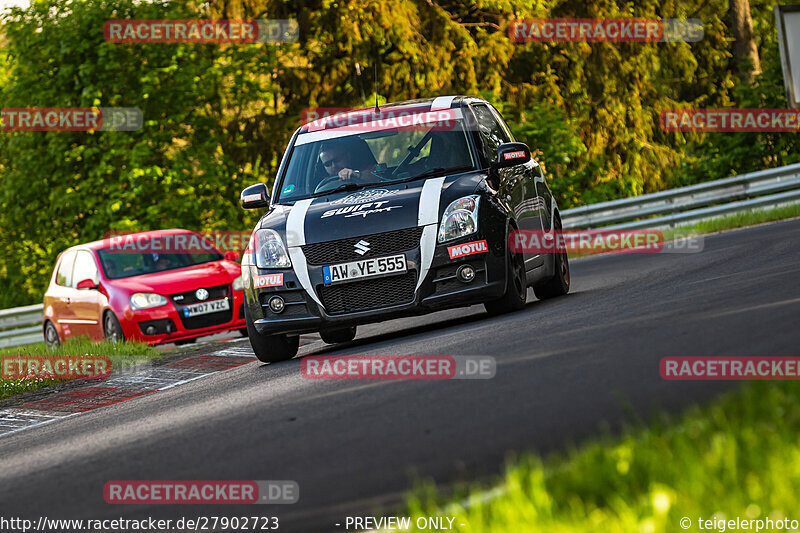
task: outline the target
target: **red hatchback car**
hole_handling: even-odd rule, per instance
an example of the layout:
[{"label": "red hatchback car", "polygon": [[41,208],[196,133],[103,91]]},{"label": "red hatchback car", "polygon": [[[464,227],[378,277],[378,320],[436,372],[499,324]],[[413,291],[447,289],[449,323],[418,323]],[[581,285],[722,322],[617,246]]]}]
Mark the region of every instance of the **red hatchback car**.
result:
[{"label": "red hatchback car", "polygon": [[[127,242],[136,242],[137,248],[122,250],[109,239],[72,247],[61,253],[44,298],[44,336],[46,344],[54,346],[70,338],[85,337],[95,340],[119,341],[129,339],[154,344],[174,342],[184,344],[202,336],[237,329],[245,335],[241,270],[236,252],[228,252],[224,255],[208,241],[193,232],[173,229],[125,235]],[[204,242],[202,249],[172,249],[159,253],[164,242],[188,242]]]}]

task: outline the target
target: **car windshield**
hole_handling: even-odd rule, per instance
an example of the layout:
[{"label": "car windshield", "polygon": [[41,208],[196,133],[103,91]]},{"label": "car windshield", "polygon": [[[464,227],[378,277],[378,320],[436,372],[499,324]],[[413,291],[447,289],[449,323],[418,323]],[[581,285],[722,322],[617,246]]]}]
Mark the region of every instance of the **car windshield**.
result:
[{"label": "car windshield", "polygon": [[98,254],[103,272],[108,279],[119,279],[177,269],[215,261],[223,259],[222,255],[214,252],[206,253],[132,253],[125,251],[106,249],[100,249]]},{"label": "car windshield", "polygon": [[[471,170],[477,168],[460,115],[446,123],[434,123],[415,125],[411,128],[372,127],[368,124],[301,133],[295,142],[280,189],[278,201],[290,202],[338,190],[349,190],[381,184],[433,177],[451,172]],[[346,176],[355,170],[357,174],[349,179],[340,179],[343,170]]]}]

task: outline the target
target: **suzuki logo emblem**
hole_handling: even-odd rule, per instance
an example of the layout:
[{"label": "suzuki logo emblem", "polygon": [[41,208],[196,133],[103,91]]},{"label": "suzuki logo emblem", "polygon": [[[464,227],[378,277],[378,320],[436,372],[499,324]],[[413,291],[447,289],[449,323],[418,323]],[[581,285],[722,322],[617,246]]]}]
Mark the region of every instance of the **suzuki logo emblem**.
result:
[{"label": "suzuki logo emblem", "polygon": [[195,295],[198,300],[206,300],[209,296],[209,294],[207,290],[203,288],[201,288],[196,291]]},{"label": "suzuki logo emblem", "polygon": [[362,239],[357,243],[356,243],[354,247],[355,248],[354,252],[358,254],[363,256],[365,254],[369,251],[370,251],[370,246],[369,248],[370,243]]}]

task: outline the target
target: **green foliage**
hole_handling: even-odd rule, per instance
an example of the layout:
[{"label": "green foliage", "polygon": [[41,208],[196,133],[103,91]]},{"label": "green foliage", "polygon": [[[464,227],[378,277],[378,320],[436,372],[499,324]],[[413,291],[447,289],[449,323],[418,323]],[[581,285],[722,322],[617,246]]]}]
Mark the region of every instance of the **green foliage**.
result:
[{"label": "green foliage", "polygon": [[[642,193],[798,160],[796,134],[690,134],[662,132],[658,112],[673,107],[783,107],[783,88],[771,9],[765,0],[752,0],[754,25],[765,71],[748,87],[737,85],[727,18],[728,0],[697,3],[689,0],[554,0],[455,0],[441,1],[315,0],[298,4],[261,0],[218,2],[138,2],[134,0],[41,0],[24,9],[13,9],[4,17],[0,47],[0,106],[109,106],[142,108],[146,123],[139,132],[2,132],[0,143],[0,308],[40,301],[56,255],[67,246],[101,238],[108,231],[174,227],[239,230],[251,227],[257,215],[237,208],[238,191],[255,181],[271,184],[283,152],[304,107],[372,105],[374,94],[373,73],[376,66],[381,102],[451,94],[479,94],[501,108],[519,138],[540,155],[562,208]],[[105,20],[122,18],[295,18],[300,26],[300,43],[276,45],[113,44],[102,39]],[[627,17],[700,18],[705,24],[705,38],[697,43],[512,43],[507,32],[509,21],[526,17]]]},{"label": "green foliage", "polygon": [[[674,178],[674,184],[678,186],[787,165],[800,161],[800,137],[795,133],[767,133],[728,133],[684,134],[687,142],[687,156]],[[772,37],[762,50],[762,75],[755,80],[752,86],[737,86],[735,92],[737,107],[746,108],[779,109],[787,106],[777,42]]]},{"label": "green foliage", "polygon": [[795,382],[756,382],[723,397],[708,408],[694,408],[676,421],[663,414],[648,427],[632,428],[619,438],[609,436],[571,451],[545,459],[526,457],[511,464],[499,484],[489,492],[477,487],[458,495],[460,503],[441,501],[431,487],[421,488],[408,504],[413,524],[418,516],[454,516],[454,531],[491,533],[549,531],[570,532],[623,531],[643,531],[654,533],[679,531],[682,517],[691,518],[691,531],[701,531],[698,519],[792,519],[800,483],[800,455],[796,443],[800,422],[800,390]]},{"label": "green foliage", "polygon": [[269,181],[268,166],[261,162],[276,160],[279,147],[258,145],[247,131],[247,121],[263,112],[264,102],[272,93],[268,81],[246,73],[269,71],[276,66],[275,52],[253,45],[241,48],[176,44],[121,45],[104,42],[103,21],[113,18],[198,18],[196,14],[176,4],[164,5],[122,0],[118,2],[35,2],[28,10],[14,10],[4,24],[14,79],[0,91],[3,107],[138,107],[143,111],[145,126],[136,132],[4,132],[0,140],[3,253],[8,285],[3,284],[0,307],[39,300],[57,254],[68,245],[102,238],[108,231],[187,227],[191,229],[245,229],[255,221],[237,206],[241,188],[255,181]]}]

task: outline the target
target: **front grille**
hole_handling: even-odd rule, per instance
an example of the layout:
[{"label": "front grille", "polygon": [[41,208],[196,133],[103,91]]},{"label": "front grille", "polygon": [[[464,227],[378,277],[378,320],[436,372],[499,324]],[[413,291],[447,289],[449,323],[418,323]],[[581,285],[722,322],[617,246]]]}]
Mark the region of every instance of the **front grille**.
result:
[{"label": "front grille", "polygon": [[332,315],[364,311],[397,305],[409,303],[413,300],[416,283],[416,271],[411,271],[401,276],[393,276],[348,283],[340,285],[322,286],[319,289],[320,298],[328,314]]},{"label": "front grille", "polygon": [[231,308],[230,310],[191,317],[185,317],[181,315],[181,321],[186,329],[198,329],[215,326],[231,322],[233,318],[233,312]]},{"label": "front grille", "polygon": [[[357,237],[306,245],[301,247],[308,263],[314,265],[325,265],[358,260],[378,256],[406,251],[418,247],[423,228],[416,227],[382,233],[373,234]],[[355,244],[362,240],[368,241],[370,250],[363,255],[355,253]]]},{"label": "front grille", "polygon": [[[170,297],[176,304],[183,305],[188,305],[200,302],[195,295],[197,289],[170,295]],[[229,285],[221,285],[220,286],[210,287],[203,287],[209,292],[209,296],[204,301],[220,299],[230,296],[228,295]]]}]

